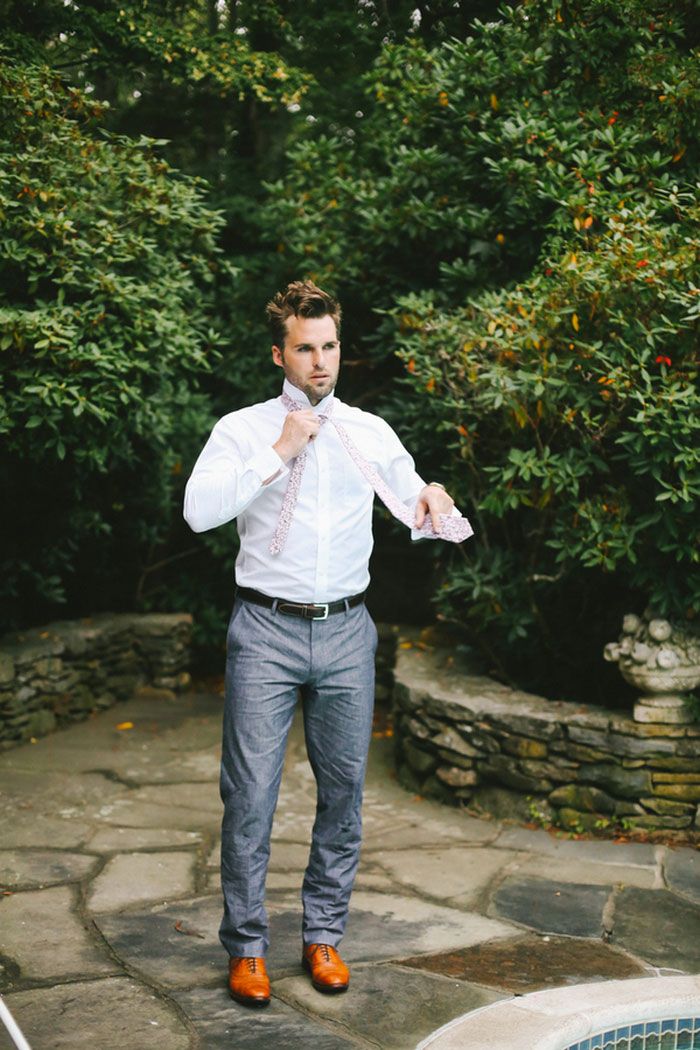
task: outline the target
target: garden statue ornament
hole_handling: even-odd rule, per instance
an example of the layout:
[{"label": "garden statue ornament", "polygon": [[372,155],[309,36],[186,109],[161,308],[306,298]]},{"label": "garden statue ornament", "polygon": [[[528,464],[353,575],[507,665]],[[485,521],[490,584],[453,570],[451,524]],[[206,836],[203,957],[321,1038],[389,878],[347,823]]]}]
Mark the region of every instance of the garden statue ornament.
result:
[{"label": "garden statue ornament", "polygon": [[696,628],[657,617],[648,609],[642,617],[631,613],[624,616],[621,635],[618,641],[605,645],[604,658],[610,662],[617,662],[624,679],[644,693],[634,706],[634,719],[639,722],[683,724],[695,721],[696,716],[686,694],[700,684],[700,631]]}]

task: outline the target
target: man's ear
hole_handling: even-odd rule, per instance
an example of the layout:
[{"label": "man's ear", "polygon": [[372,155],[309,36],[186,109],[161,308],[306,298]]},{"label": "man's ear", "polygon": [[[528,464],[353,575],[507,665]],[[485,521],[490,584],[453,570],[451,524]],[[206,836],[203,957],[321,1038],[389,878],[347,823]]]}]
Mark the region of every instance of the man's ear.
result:
[{"label": "man's ear", "polygon": [[274,364],[278,366],[283,367],[284,363],[283,351],[274,344],[272,347],[272,356]]}]

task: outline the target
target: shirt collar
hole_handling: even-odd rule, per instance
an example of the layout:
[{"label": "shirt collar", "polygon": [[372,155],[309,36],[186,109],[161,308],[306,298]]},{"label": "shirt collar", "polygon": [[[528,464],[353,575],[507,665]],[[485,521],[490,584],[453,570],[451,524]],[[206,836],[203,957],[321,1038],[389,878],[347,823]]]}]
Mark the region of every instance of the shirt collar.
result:
[{"label": "shirt collar", "polygon": [[312,406],[306,394],[301,390],[293,385],[285,378],[283,385],[283,392],[287,394],[292,400],[298,403],[304,408],[310,408],[318,414],[325,412],[332,403],[334,396],[334,390],[330,393],[316,405]]}]

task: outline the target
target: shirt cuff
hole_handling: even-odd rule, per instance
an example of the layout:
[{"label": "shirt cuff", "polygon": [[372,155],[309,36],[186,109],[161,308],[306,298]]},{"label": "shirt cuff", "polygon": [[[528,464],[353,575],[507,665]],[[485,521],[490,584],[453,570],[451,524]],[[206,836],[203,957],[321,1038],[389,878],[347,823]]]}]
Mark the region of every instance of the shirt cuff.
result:
[{"label": "shirt cuff", "polygon": [[289,474],[289,469],[274,449],[270,446],[261,450],[250,459],[247,464],[247,468],[253,471],[260,478],[261,484],[270,479],[270,485]]},{"label": "shirt cuff", "polygon": [[[412,529],[411,532],[411,540],[420,540],[425,539],[427,540],[440,538],[439,537],[429,536],[425,536],[420,530]],[[454,505],[449,516],[454,517],[462,517],[461,512]]]}]

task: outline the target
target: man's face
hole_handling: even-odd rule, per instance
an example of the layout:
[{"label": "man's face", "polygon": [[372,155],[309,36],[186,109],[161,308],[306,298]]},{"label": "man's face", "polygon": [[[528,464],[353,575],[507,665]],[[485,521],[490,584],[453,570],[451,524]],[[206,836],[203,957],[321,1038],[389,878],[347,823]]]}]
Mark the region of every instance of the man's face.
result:
[{"label": "man's face", "polygon": [[274,363],[283,368],[287,379],[291,384],[305,393],[312,405],[316,405],[334,389],[338,376],[340,360],[340,347],[333,318],[327,315],[315,318],[291,317],[285,321],[286,335],[283,349],[273,345],[272,351]]}]

